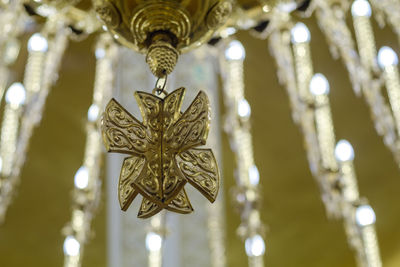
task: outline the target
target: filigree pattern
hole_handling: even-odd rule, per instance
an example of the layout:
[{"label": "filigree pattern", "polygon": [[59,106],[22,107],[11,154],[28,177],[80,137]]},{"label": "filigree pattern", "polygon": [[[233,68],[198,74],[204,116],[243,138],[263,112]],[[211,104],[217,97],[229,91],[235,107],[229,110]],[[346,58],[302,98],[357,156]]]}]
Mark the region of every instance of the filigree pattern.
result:
[{"label": "filigree pattern", "polygon": [[166,132],[165,141],[169,144],[170,148],[178,150],[183,151],[190,148],[205,144],[208,135],[210,119],[210,114],[208,98],[204,92],[200,92],[192,103],[187,110],[175,124],[174,127],[170,127]]},{"label": "filigree pattern", "polygon": [[219,186],[219,175],[216,161],[211,149],[195,149],[193,148],[205,144],[209,132],[210,116],[210,108],[207,96],[204,92],[200,92],[186,111],[182,115],[180,110],[185,92],[185,88],[179,88],[164,98],[160,98],[154,95],[144,92],[136,92],[135,96],[143,118],[143,124],[126,111],[116,100],[112,99],[107,106],[102,121],[102,131],[105,144],[109,152],[116,152],[130,154],[124,161],[119,182],[119,199],[122,210],[126,210],[139,192],[144,197],[138,214],[138,218],[147,218],[164,209],[179,213],[189,213],[193,211],[191,204],[183,187],[188,181],[213,203],[216,198]]},{"label": "filigree pattern", "polygon": [[118,189],[119,188],[118,196],[120,205],[122,210],[126,210],[136,196],[137,192],[131,184],[137,177],[141,172],[145,163],[145,159],[141,157],[132,156],[124,159],[123,166],[121,171]]},{"label": "filigree pattern", "polygon": [[125,110],[118,102],[112,99],[107,106],[102,122],[104,131],[103,132],[103,139],[108,152],[115,152],[131,154],[133,151],[140,155],[147,150],[147,144],[150,137],[149,137],[145,127]]},{"label": "filigree pattern", "polygon": [[186,151],[179,154],[177,158],[177,161],[180,169],[191,184],[203,194],[210,202],[214,202],[217,196],[219,187],[218,184],[218,168],[215,163],[216,161],[212,152],[210,149],[191,149]]}]

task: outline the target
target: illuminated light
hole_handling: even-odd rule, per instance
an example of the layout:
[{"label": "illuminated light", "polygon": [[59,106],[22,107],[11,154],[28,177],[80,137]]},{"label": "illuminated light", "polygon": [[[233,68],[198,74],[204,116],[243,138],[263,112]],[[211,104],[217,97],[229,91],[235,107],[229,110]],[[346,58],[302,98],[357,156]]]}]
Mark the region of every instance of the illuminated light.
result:
[{"label": "illuminated light", "polygon": [[309,42],[311,38],[310,32],[309,31],[307,27],[304,23],[300,23],[299,21],[291,30],[291,38],[293,43],[302,43]]},{"label": "illuminated light", "polygon": [[373,209],[368,205],[360,205],[356,210],[355,218],[358,225],[362,226],[366,226],[374,224],[376,220],[376,216]]},{"label": "illuminated light", "polygon": [[46,38],[39,33],[34,33],[30,38],[28,42],[28,51],[33,52],[33,51],[38,52],[46,52],[48,48],[48,43]]},{"label": "illuminated light", "polygon": [[346,140],[340,140],[337,144],[335,148],[335,156],[337,160],[342,162],[349,161],[354,159],[354,151],[352,145]]},{"label": "illuminated light", "polygon": [[255,165],[253,165],[249,168],[248,173],[249,177],[249,181],[251,185],[255,186],[259,184],[260,176],[258,169]]},{"label": "illuminated light", "polygon": [[2,171],[3,161],[1,157],[0,158],[0,173]]},{"label": "illuminated light", "polygon": [[221,37],[225,38],[232,35],[236,33],[238,31],[233,27],[227,27],[227,28],[221,31],[220,34]]},{"label": "illuminated light", "polygon": [[269,5],[264,5],[262,8],[263,12],[267,13],[267,11],[268,13],[271,9]]},{"label": "illuminated light", "polygon": [[233,27],[227,27],[225,30],[225,31],[228,35],[229,36],[234,34],[238,31]]},{"label": "illuminated light", "polygon": [[379,64],[381,68],[385,68],[385,67],[398,64],[398,59],[397,55],[392,48],[385,46],[384,46],[380,48],[378,54],[378,64]]},{"label": "illuminated light", "polygon": [[249,104],[247,100],[245,99],[241,99],[238,103],[237,111],[239,116],[242,118],[246,119],[250,117],[251,113],[251,109]]},{"label": "illuminated light", "polygon": [[25,103],[26,97],[26,92],[24,86],[20,83],[13,83],[9,88],[7,91],[5,98],[6,102],[11,104],[12,105],[19,106]]},{"label": "illuminated light", "polygon": [[246,254],[249,256],[253,256],[255,257],[263,255],[265,252],[265,244],[263,238],[259,235],[255,235],[255,236],[248,238],[245,241],[245,246]]},{"label": "illuminated light", "polygon": [[88,170],[85,166],[81,166],[76,173],[74,179],[74,183],[76,187],[80,189],[84,189],[88,186],[89,180],[89,174]]},{"label": "illuminated light", "polygon": [[276,7],[280,10],[284,12],[289,13],[296,9],[297,7],[297,5],[295,1],[290,1],[292,2],[280,3]]},{"label": "illuminated light", "polygon": [[160,235],[153,232],[149,232],[146,237],[146,246],[147,250],[152,251],[158,251],[161,249],[162,243],[162,238]]},{"label": "illuminated light", "polygon": [[245,50],[243,46],[240,41],[234,40],[230,42],[225,52],[225,57],[229,60],[243,60],[245,57]]},{"label": "illuminated light", "polygon": [[368,1],[366,0],[357,0],[355,1],[354,1],[351,7],[351,12],[353,16],[357,16],[362,17],[364,16],[369,17],[371,16],[371,7]]},{"label": "illuminated light", "polygon": [[102,29],[105,31],[109,30],[108,29],[106,25],[102,25]]},{"label": "illuminated light", "polygon": [[329,85],[328,81],[324,75],[320,73],[316,73],[312,78],[310,82],[310,86],[309,88],[311,93],[316,96],[321,95],[325,95],[329,93]]},{"label": "illuminated light", "polygon": [[105,50],[103,48],[99,48],[95,50],[95,55],[96,59],[99,59],[104,58],[105,54]]},{"label": "illuminated light", "polygon": [[58,12],[56,8],[56,7],[48,5],[41,5],[36,8],[36,13],[44,17],[48,17],[57,13]]},{"label": "illuminated light", "polygon": [[69,256],[75,256],[79,255],[80,247],[80,243],[72,236],[67,236],[64,242],[63,249],[65,254]]},{"label": "illuminated light", "polygon": [[88,115],[87,113],[88,119],[89,121],[94,122],[98,119],[99,112],[100,112],[99,108],[96,104],[92,104],[89,108],[88,111]]}]

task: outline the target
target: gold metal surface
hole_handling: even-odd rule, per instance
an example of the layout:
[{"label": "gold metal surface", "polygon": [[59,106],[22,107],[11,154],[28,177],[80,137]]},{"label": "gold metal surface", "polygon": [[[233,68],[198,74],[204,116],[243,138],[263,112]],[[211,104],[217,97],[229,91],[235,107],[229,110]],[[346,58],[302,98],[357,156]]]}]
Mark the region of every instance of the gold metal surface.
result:
[{"label": "gold metal surface", "polygon": [[149,48],[146,57],[146,61],[150,68],[153,74],[157,77],[163,77],[166,75],[170,74],[173,70],[178,60],[179,53],[178,50],[171,45],[171,41],[168,35],[164,34],[157,34],[153,39],[152,43]]},{"label": "gold metal surface", "polygon": [[[239,32],[239,38],[246,47],[245,74],[246,96],[252,108],[252,117],[255,157],[262,179],[262,219],[268,222],[267,256],[266,261],[267,266],[356,267],[351,251],[347,246],[341,223],[326,221],[317,186],[312,179],[302,145],[302,136],[292,122],[285,92],[277,83],[275,64],[264,64],[274,60],[267,54],[266,43],[253,38],[247,33]],[[0,253],[2,266],[33,266],[48,267],[61,266],[63,261],[61,229],[70,216],[71,192],[73,185],[72,177],[81,163],[85,145],[84,125],[87,109],[91,103],[95,61],[93,55],[87,52],[93,47],[94,38],[71,44],[63,63],[59,81],[49,97],[43,122],[33,137],[32,144],[23,173],[21,187],[10,210],[5,224],[0,229]],[[309,21],[310,31],[314,33],[312,37],[314,66],[316,70],[325,73],[335,87],[331,96],[331,106],[338,138],[348,137],[358,151],[355,162],[358,172],[360,187],[364,195],[368,196],[378,215],[377,228],[384,266],[389,267],[400,267],[400,232],[398,228],[400,218],[397,204],[400,196],[397,192],[400,185],[398,169],[390,154],[375,133],[366,107],[362,99],[357,99],[352,91],[344,69],[340,62],[330,59],[329,51],[314,21]],[[92,231],[96,233],[93,240],[87,243],[83,263],[84,267],[107,267],[106,206],[104,202],[110,195],[102,197],[99,214],[94,221]],[[223,211],[227,216],[227,238],[226,242],[227,266],[234,267],[247,266],[247,259],[242,243],[235,234],[237,226],[240,222],[232,202],[227,200],[227,207]],[[223,138],[224,156],[220,171],[225,173],[224,187],[228,190],[234,185],[233,173],[234,165],[227,138]],[[389,40],[385,44],[398,48],[390,28],[376,35],[376,40]],[[24,66],[20,60],[16,69],[23,71]],[[43,191],[43,186],[52,189]]]},{"label": "gold metal surface", "polygon": [[143,119],[143,123],[139,122],[114,99],[110,101],[103,116],[102,125],[103,138],[108,151],[131,155],[123,161],[118,190],[121,209],[126,210],[139,192],[144,197],[138,214],[138,218],[147,218],[164,209],[179,213],[191,213],[193,210],[183,186],[188,182],[197,189],[211,202],[215,201],[219,186],[219,174],[215,157],[210,149],[200,149],[195,148],[205,144],[208,135],[210,120],[210,108],[207,95],[201,91],[186,111],[181,114],[180,110],[185,91],[184,87],[180,88],[162,98],[145,92],[135,92],[135,97],[138,103]]},{"label": "gold metal surface", "polygon": [[[304,171],[306,159],[298,151],[301,143],[296,131],[290,127],[289,116],[277,116],[288,113],[286,105],[282,105],[286,100],[278,90],[273,90],[277,85],[274,79],[264,80],[264,76],[271,77],[277,74],[266,63],[272,59],[259,51],[265,51],[265,44],[256,44],[245,36],[249,54],[246,63],[249,68],[246,83],[250,89],[248,95],[252,108],[256,159],[264,164],[259,167],[263,177],[264,207],[260,215],[269,223],[270,233],[268,237],[268,266],[355,266],[343,244],[344,239],[335,225],[326,223],[313,186],[310,181],[309,173]],[[2,247],[4,265],[9,266],[37,265],[42,266],[55,266],[59,248],[59,227],[55,230],[46,226],[48,215],[52,213],[51,225],[62,225],[56,221],[64,215],[60,212],[67,210],[65,187],[71,183],[69,174],[67,179],[62,178],[64,173],[72,172],[67,169],[75,163],[78,151],[71,151],[72,147],[81,147],[77,136],[77,119],[80,109],[86,103],[75,96],[86,92],[74,89],[91,78],[89,68],[75,68],[88,60],[86,50],[82,49],[73,57],[67,57],[64,66],[72,75],[64,80],[66,90],[54,91],[53,100],[49,102],[44,123],[54,122],[53,133],[47,125],[33,144],[32,151],[25,173],[34,174],[40,179],[25,179],[20,197],[16,202],[9,221],[3,230],[4,241]],[[376,206],[379,218],[377,228],[380,238],[385,266],[398,266],[398,219],[396,207],[398,182],[398,172],[386,151],[382,149],[365,116],[367,110],[348,92],[350,87],[341,68],[327,57],[327,48],[316,34],[312,42],[317,45],[312,51],[316,60],[315,70],[326,72],[335,84],[332,105],[335,122],[339,120],[338,135],[348,135],[355,140],[361,156],[355,164],[361,166],[360,185]],[[348,55],[357,55],[357,51],[348,53],[352,49],[346,34],[353,32],[342,26],[348,14],[326,7],[323,0],[316,0],[317,9],[325,9],[318,16],[323,31],[332,38],[328,38],[329,43],[335,43],[337,38],[339,47],[331,46],[333,52],[338,51],[346,65],[353,80],[364,75],[355,68],[351,68],[354,58]],[[227,246],[229,266],[244,266],[245,260],[242,244],[238,245],[232,237],[238,221],[230,212],[234,207],[228,207],[229,229]],[[399,34],[399,5],[392,4],[384,6],[391,0],[372,1],[375,10],[387,15],[387,23]],[[103,266],[105,260],[102,255],[103,246],[97,245],[103,241],[102,231],[97,231],[100,237],[85,266]],[[370,106],[379,111],[383,110],[377,101],[372,101],[378,91],[362,89]],[[257,5],[268,1],[241,0],[239,4],[252,3],[257,11],[261,11]],[[155,203],[144,199],[143,209],[146,213]],[[390,34],[377,35],[377,45],[385,41]],[[39,3],[71,3],[76,1],[53,1],[43,0]],[[225,158],[227,175],[232,176],[229,160]],[[47,149],[50,139],[52,148],[64,153],[53,153]],[[382,134],[387,128],[377,125],[378,134]],[[117,19],[109,22],[111,26],[122,22]],[[385,133],[385,144],[390,143],[391,139]],[[43,189],[43,184],[52,190],[37,191]],[[19,251],[24,249],[24,257],[20,257]],[[329,253],[321,249],[330,246]],[[227,179],[227,188],[233,182]],[[60,114],[64,124],[60,127]],[[394,46],[398,52],[398,44],[389,44]],[[294,251],[288,258],[287,251]],[[63,102],[75,105],[59,105]],[[271,20],[268,29],[274,26]],[[268,90],[261,89],[267,84]],[[182,190],[179,197],[184,198]],[[63,72],[64,78],[69,72]],[[314,27],[313,34],[318,30]]]},{"label": "gold metal surface", "polygon": [[213,33],[221,27],[227,20],[232,11],[233,5],[231,0],[214,0],[200,1],[196,0],[186,1],[171,0],[165,1],[156,0],[146,1],[116,0],[94,0],[93,2],[99,18],[104,22],[108,29],[120,43],[135,50],[146,54],[146,60],[153,74],[158,77],[162,77],[171,73],[177,62],[179,53],[185,52],[206,42],[211,38]]},{"label": "gold metal surface", "polygon": [[107,26],[110,32],[118,37],[118,41],[124,45],[141,52],[145,53],[149,47],[152,35],[158,32],[164,32],[170,34],[173,39],[172,45],[177,48],[180,52],[185,52],[209,40],[214,32],[226,21],[233,8],[233,3],[229,0],[208,0],[204,1],[194,0],[187,1],[177,0],[171,0],[165,1],[157,0],[143,1],[121,0],[94,0],[93,3],[98,14],[101,19]]}]

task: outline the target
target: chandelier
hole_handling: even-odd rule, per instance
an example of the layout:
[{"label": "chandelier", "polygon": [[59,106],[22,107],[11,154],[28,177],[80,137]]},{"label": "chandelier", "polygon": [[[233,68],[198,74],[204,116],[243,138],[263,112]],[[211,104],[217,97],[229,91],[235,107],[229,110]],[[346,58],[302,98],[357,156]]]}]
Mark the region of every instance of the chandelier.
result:
[{"label": "chandelier", "polygon": [[[229,0],[189,1],[73,0],[0,0],[0,97],[4,97],[0,139],[0,220],[5,221],[7,211],[16,193],[32,135],[41,122],[47,96],[60,75],[59,69],[69,42],[81,41],[92,37],[96,39],[95,53],[96,65],[92,104],[87,112],[85,152],[82,165],[75,174],[71,218],[63,230],[64,267],[81,266],[85,246],[90,240],[92,226],[102,193],[102,171],[106,165],[107,189],[110,195],[118,195],[122,210],[134,205],[125,216],[117,208],[117,200],[109,201],[109,218],[118,218],[118,238],[111,233],[111,243],[116,246],[129,236],[137,242],[127,251],[114,249],[110,262],[118,262],[119,266],[128,266],[132,259],[140,266],[174,266],[173,256],[167,256],[168,247],[173,246],[177,235],[187,235],[188,242],[203,242],[208,250],[192,249],[193,257],[200,254],[202,259],[196,266],[226,267],[224,235],[224,193],[222,187],[217,198],[219,179],[217,163],[221,161],[219,124],[223,126],[236,159],[235,186],[230,190],[241,221],[237,231],[251,267],[263,267],[268,239],[265,223],[261,221],[261,205],[260,175],[254,159],[251,129],[251,107],[245,97],[243,66],[246,54],[244,45],[235,38],[237,31],[249,31],[253,37],[268,43],[269,51],[274,59],[280,84],[286,89],[294,123],[300,128],[311,173],[319,188],[328,218],[342,220],[349,247],[354,253],[358,265],[362,267],[377,267],[382,266],[375,226],[375,213],[366,198],[360,196],[353,161],[355,152],[347,140],[336,140],[329,99],[330,85],[324,74],[314,72],[312,59],[311,34],[305,23],[313,16],[326,39],[333,57],[342,61],[357,97],[364,98],[376,130],[400,166],[400,80],[397,55],[388,45],[376,49],[372,19],[381,27],[389,25],[400,42],[400,0]],[[180,98],[173,112],[173,127],[184,119],[189,121],[187,113],[196,113],[198,102],[203,100],[201,123],[205,129],[196,127],[192,146],[180,140],[180,128],[169,135],[180,147],[158,140],[159,151],[140,157],[136,145],[141,144],[140,133],[161,125],[159,120],[152,126],[152,109],[167,110],[170,96]],[[192,185],[194,189],[178,189],[168,196],[163,192],[159,198],[130,179],[145,163],[159,156],[164,160],[168,157],[182,177]],[[15,80],[15,63],[23,52],[27,35],[27,55],[22,81]],[[119,156],[104,156],[103,138],[109,151],[132,154],[125,160]],[[145,221],[134,218],[129,212],[139,208],[138,217],[151,219]],[[139,193],[144,196],[140,208],[133,199]],[[155,106],[142,99],[145,95],[160,103]],[[218,112],[220,86],[224,112]],[[136,93],[138,108],[132,96],[133,88],[145,91]],[[164,161],[160,161],[160,174],[165,177]],[[204,144],[209,134],[207,146],[214,151],[196,147]],[[185,89],[173,90],[183,84],[186,88],[186,100],[182,100]],[[125,137],[131,147],[129,151],[122,146]],[[175,217],[169,211],[192,214]],[[176,156],[165,156],[173,149],[180,152]],[[168,135],[168,129],[163,126],[159,136]],[[198,230],[184,230],[183,225],[190,225]],[[141,129],[133,133],[133,126],[125,127],[123,122]],[[120,171],[120,184],[113,182]],[[204,195],[212,204],[195,192],[194,188]],[[192,129],[198,120],[187,126]],[[191,263],[188,256],[183,265]],[[139,110],[144,122],[139,121]]]}]

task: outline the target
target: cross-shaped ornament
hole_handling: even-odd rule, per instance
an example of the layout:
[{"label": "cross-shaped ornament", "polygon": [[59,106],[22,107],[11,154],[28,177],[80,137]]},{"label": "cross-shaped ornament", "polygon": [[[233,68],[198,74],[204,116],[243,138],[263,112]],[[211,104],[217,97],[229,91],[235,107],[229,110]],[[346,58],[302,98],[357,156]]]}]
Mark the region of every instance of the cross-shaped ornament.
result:
[{"label": "cross-shaped ornament", "polygon": [[219,175],[217,163],[211,149],[200,149],[195,147],[205,145],[209,130],[210,120],[210,107],[207,95],[201,91],[185,112],[181,113],[181,105],[185,92],[185,88],[180,88],[162,98],[146,92],[134,92],[144,122],[139,121],[127,111],[114,99],[109,102],[103,115],[102,122],[102,129],[103,139],[108,152],[115,152],[131,155],[124,159],[119,181],[118,192],[121,209],[125,211],[139,192],[144,197],[138,214],[138,218],[149,218],[163,209],[185,214],[191,213],[193,209],[183,186],[188,182],[197,189],[211,202],[215,201],[219,188]]}]

